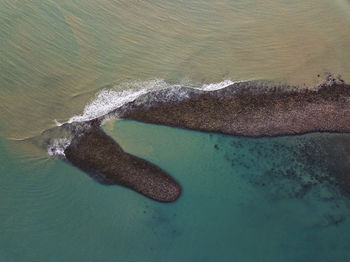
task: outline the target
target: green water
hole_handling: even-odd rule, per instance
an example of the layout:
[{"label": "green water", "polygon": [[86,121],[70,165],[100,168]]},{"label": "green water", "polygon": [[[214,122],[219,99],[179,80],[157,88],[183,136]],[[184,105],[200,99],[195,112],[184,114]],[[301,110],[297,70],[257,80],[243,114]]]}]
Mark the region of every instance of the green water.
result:
[{"label": "green water", "polygon": [[[350,0],[298,0],[294,1],[274,0],[259,1],[255,0],[190,0],[186,1],[168,0],[59,0],[0,0],[0,262],[125,261],[350,261],[349,202],[335,187],[322,184],[309,189],[306,185],[317,175],[323,177],[330,172],[347,173],[349,162],[345,151],[349,144],[347,136],[312,135],[299,137],[254,140],[221,136],[122,121],[105,123],[105,130],[119,141],[125,150],[155,163],[175,177],[183,187],[183,195],[176,203],[164,205],[154,202],[124,188],[102,186],[75,168],[47,154],[47,148],[34,147],[27,138],[38,138],[42,132],[56,125],[55,120],[65,122],[75,115],[79,115],[104,87],[117,91],[183,84],[196,87],[225,80],[268,80],[301,86],[313,87],[323,81],[326,74],[341,75],[346,82],[350,82]],[[112,101],[103,99],[96,109]]]},{"label": "green water", "polygon": [[[240,261],[328,261],[347,262],[350,256],[350,202],[331,186],[319,185],[303,193],[299,187],[301,182],[274,175],[272,167],[282,172],[289,169],[304,171],[301,177],[307,177],[312,170],[324,171],[321,167],[309,165],[295,157],[301,145],[308,145],[320,141],[329,141],[338,135],[313,135],[264,139],[249,139],[210,134],[139,123],[131,121],[111,121],[104,126],[105,131],[120,142],[125,150],[158,165],[177,179],[183,187],[183,195],[176,203],[162,204],[148,199],[130,190],[116,186],[104,186],[95,182],[84,173],[61,161],[51,159],[38,166],[33,162],[21,164],[5,151],[1,151],[0,164],[2,179],[0,194],[1,203],[0,216],[0,261],[36,261]],[[328,156],[323,153],[315,159],[320,162]]]}]

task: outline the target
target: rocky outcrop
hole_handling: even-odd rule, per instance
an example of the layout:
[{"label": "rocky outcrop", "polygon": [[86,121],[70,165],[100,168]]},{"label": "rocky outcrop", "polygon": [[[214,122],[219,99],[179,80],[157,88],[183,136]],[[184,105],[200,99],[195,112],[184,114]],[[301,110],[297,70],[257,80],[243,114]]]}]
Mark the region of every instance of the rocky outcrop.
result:
[{"label": "rocky outcrop", "polygon": [[[67,160],[90,175],[103,184],[118,184],[132,189],[152,199],[163,202],[175,201],[181,195],[181,187],[176,181],[159,168],[148,162],[124,152],[120,146],[100,129],[100,124],[104,119],[114,117],[130,119],[151,123],[203,131],[250,137],[293,135],[315,132],[350,132],[350,86],[339,80],[333,79],[313,90],[287,87],[258,86],[254,83],[250,82],[232,85],[222,89],[210,92],[180,87],[165,89],[147,93],[99,118],[83,123],[87,127],[74,129],[72,142],[64,151]],[[345,173],[336,177],[345,191],[350,192],[350,176]]]},{"label": "rocky outcrop", "polygon": [[314,132],[350,132],[350,86],[340,81],[333,81],[314,90],[306,89],[302,90],[288,87],[283,88],[275,87],[252,87],[247,83],[227,87],[220,90],[208,92],[186,89],[178,90],[179,93],[185,93],[181,99],[168,99],[170,93],[165,91],[149,93],[112,112],[122,118],[131,119],[139,121],[209,132],[213,132],[233,135],[255,137],[270,136],[293,135]]},{"label": "rocky outcrop", "polygon": [[71,144],[64,151],[66,159],[74,165],[87,173],[99,182],[103,184],[111,185],[115,184],[124,186],[136,191],[151,199],[162,202],[171,202],[176,200],[181,194],[181,188],[179,184],[165,172],[156,166],[149,162],[124,152],[120,146],[111,138],[104,133],[98,126],[93,125],[87,129],[73,140]]}]

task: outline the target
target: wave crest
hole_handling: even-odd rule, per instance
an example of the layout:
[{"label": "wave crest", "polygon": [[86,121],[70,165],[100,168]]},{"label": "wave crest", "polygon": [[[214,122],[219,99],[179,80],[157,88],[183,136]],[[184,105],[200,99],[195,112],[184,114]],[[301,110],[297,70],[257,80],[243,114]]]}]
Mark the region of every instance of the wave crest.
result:
[{"label": "wave crest", "polygon": [[48,154],[51,156],[61,156],[65,157],[64,150],[70,145],[71,141],[70,139],[66,138],[56,138],[58,139],[53,139],[51,144],[48,145]]},{"label": "wave crest", "polygon": [[240,81],[234,82],[230,80],[225,80],[221,82],[201,85],[192,85],[187,83],[174,85],[168,83],[160,79],[153,79],[155,80],[144,81],[126,82],[101,90],[90,103],[86,105],[81,115],[75,115],[68,120],[68,123],[88,121],[102,116],[126,104],[135,100],[141,96],[150,92],[158,90],[164,90],[166,93],[165,100],[170,101],[174,101],[188,97],[187,93],[181,87],[188,87],[205,91],[209,91],[218,90],[237,83],[243,82],[245,81]]}]

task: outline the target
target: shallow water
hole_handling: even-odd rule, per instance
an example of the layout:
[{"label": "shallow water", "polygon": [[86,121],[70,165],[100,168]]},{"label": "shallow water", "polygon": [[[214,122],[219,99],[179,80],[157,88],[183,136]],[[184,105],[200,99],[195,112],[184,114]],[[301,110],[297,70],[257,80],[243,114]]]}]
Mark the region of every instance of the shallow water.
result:
[{"label": "shallow water", "polygon": [[0,118],[3,123],[6,136],[17,139],[32,136],[54,125],[54,120],[64,121],[83,111],[84,107],[102,87],[116,83],[118,91],[134,87],[133,82],[158,78],[170,83],[188,82],[195,84],[218,82],[227,79],[236,80],[273,80],[293,84],[314,86],[318,81],[317,74],[324,80],[324,73],[341,74],[345,81],[350,82],[350,5],[348,0],[293,1],[271,0],[260,2],[255,0],[185,1],[149,1],[127,0],[106,1],[78,0],[74,1],[58,0],[46,1],[0,0],[0,87]]},{"label": "shallow water", "polygon": [[107,111],[139,92],[176,85],[204,88],[222,87],[231,81],[254,80],[267,80],[301,86],[313,87],[324,80],[326,74],[341,75],[346,82],[350,82],[350,4],[349,0],[245,1],[202,1],[76,0],[25,1],[0,0],[0,261],[152,261],[242,261],[349,261],[349,200],[337,187],[325,182],[310,188],[309,183],[333,173],[341,174],[349,170],[347,155],[348,135],[315,134],[299,137],[251,140],[142,124],[128,121],[108,122],[103,128],[129,152],[155,163],[175,177],[183,187],[183,195],[176,203],[165,205],[147,199],[125,188],[102,186],[75,168],[47,154],[47,148],[34,147],[30,141],[42,138],[41,132],[67,121]]},{"label": "shallow water", "polygon": [[[2,150],[0,160],[2,179],[0,194],[1,203],[0,216],[0,261],[8,261],[144,261],[192,261],[329,261],[346,262],[350,255],[350,201],[337,188],[326,183],[320,183],[306,190],[302,187],[312,176],[312,170],[320,174],[327,172],[321,163],[333,157],[322,151],[313,160],[317,164],[312,166],[301,148],[305,145],[311,149],[318,143],[332,143],[333,147],[343,148],[338,139],[350,142],[350,136],[320,134],[292,137],[250,139],[203,133],[128,121],[110,121],[104,127],[105,131],[118,140],[125,150],[158,165],[177,179],[183,187],[183,195],[176,203],[164,204],[147,199],[130,190],[117,186],[104,186],[95,182],[84,173],[66,163],[52,159],[37,167],[34,163],[21,165],[9,154]],[[291,169],[295,175],[286,176]]]}]

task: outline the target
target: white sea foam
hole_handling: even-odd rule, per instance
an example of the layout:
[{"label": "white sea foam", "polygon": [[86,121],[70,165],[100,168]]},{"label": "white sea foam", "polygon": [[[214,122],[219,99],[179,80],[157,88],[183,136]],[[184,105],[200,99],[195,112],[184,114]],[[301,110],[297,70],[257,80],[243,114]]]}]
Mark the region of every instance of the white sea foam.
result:
[{"label": "white sea foam", "polygon": [[207,84],[202,85],[202,87],[201,89],[205,91],[212,91],[222,89],[233,84],[245,82],[247,82],[247,80],[237,81],[232,81],[228,79],[220,82]]},{"label": "white sea foam", "polygon": [[189,97],[188,92],[180,87],[183,87],[179,85],[175,85],[170,87],[167,91],[164,98],[165,101],[173,101],[185,99]]},{"label": "white sea foam", "polygon": [[[137,103],[146,103],[151,105],[154,102],[159,102],[159,99],[170,102],[186,99],[189,97],[188,89],[182,87],[198,89],[204,91],[210,91],[222,89],[230,85],[245,81],[240,81],[234,82],[230,80],[225,80],[221,82],[203,85],[184,82],[177,85],[172,85],[167,83],[163,80],[157,79],[142,82],[138,81],[132,82],[127,82],[101,90],[90,103],[87,104],[84,109],[82,114],[71,117],[68,121],[68,123],[79,122],[83,122],[103,116],[129,102],[135,101],[139,97],[152,91],[158,91],[163,90],[161,96],[151,96],[141,100]],[[68,138],[55,138],[51,140],[47,149],[50,156],[65,156],[64,151],[71,143],[72,137]],[[79,125],[75,127],[76,134],[81,133],[87,127]],[[57,126],[62,126],[62,124],[56,120],[54,120]],[[77,128],[83,128],[80,132]]]},{"label": "white sea foam", "polygon": [[64,151],[70,144],[71,142],[72,141],[66,138],[55,138],[57,139],[53,139],[51,143],[49,144],[48,149],[48,154],[51,156],[65,156]]},{"label": "white sea foam", "polygon": [[[167,101],[174,101],[188,98],[188,92],[182,88],[184,86],[194,88],[205,91],[212,91],[221,89],[233,84],[245,81],[237,81],[225,80],[221,82],[201,85],[191,85],[187,83],[176,85],[171,85],[160,79],[153,79],[155,80],[143,81],[125,82],[110,88],[106,88],[99,92],[91,102],[86,105],[82,114],[71,117],[68,121],[68,123],[77,122],[81,122],[91,120],[95,118],[100,117],[120,107],[129,102],[133,101],[142,95],[146,94],[149,92],[157,90],[166,90],[163,99]],[[155,97],[155,99],[149,98],[148,102],[159,99]],[[141,104],[144,101],[140,101]]]},{"label": "white sea foam", "polygon": [[[110,112],[115,109],[120,107],[125,104],[133,101],[140,96],[149,92],[153,90],[157,90],[162,89],[168,86],[166,82],[162,80],[156,79],[152,80],[143,82],[127,82],[111,88],[106,88],[99,92],[96,96],[84,109],[83,114],[71,117],[68,121],[68,123],[86,121],[102,116]],[[120,89],[126,89],[121,91]]]},{"label": "white sea foam", "polygon": [[206,91],[210,91],[217,90],[224,88],[230,85],[234,84],[234,82],[230,80],[225,80],[217,83],[203,84],[203,85],[201,89]]},{"label": "white sea foam", "polygon": [[115,109],[125,104],[134,100],[141,95],[146,93],[149,91],[145,89],[134,91],[136,90],[130,90],[118,91],[105,89],[100,92],[95,99],[86,106],[82,115],[74,116],[68,120],[69,123],[76,122],[86,121],[102,116]]},{"label": "white sea foam", "polygon": [[57,127],[58,126],[62,126],[62,123],[61,123],[55,119],[54,120],[54,121]]}]

